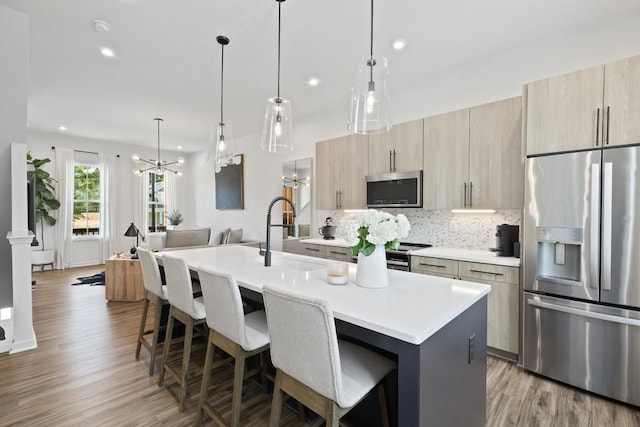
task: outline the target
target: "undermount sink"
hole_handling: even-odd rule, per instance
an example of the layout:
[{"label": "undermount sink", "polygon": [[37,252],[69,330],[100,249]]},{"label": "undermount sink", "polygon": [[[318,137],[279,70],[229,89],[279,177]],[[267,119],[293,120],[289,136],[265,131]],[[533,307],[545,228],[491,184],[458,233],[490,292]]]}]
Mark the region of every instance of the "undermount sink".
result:
[{"label": "undermount sink", "polygon": [[[325,264],[306,261],[294,259],[278,256],[273,256],[271,260],[271,265],[285,269],[300,271],[311,271],[320,270],[325,268]],[[261,257],[258,261],[263,264],[264,260]]]}]

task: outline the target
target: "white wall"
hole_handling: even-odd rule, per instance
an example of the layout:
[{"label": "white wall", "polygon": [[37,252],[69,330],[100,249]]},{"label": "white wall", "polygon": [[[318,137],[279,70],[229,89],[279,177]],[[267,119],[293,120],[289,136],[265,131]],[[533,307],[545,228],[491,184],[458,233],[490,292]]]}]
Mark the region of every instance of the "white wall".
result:
[{"label": "white wall", "polygon": [[[12,221],[11,212],[11,154],[10,143],[15,142],[25,143],[27,132],[27,97],[29,62],[29,16],[23,13],[0,5],[0,200],[4,201],[0,205],[0,307],[12,306],[11,251],[11,247],[5,237],[10,230]],[[26,191],[26,175],[25,177],[25,193]]]},{"label": "white wall", "polygon": [[[154,158],[158,156],[153,148],[122,144],[105,141],[74,137],[60,133],[49,133],[37,131],[29,131],[27,142],[27,147],[35,158],[50,158],[52,162],[43,167],[53,175],[55,159],[55,153],[51,146],[94,152],[119,154],[118,165],[117,193],[119,198],[117,202],[116,235],[115,249],[123,251],[127,251],[135,242],[134,238],[124,236],[124,232],[133,220],[133,206],[135,194],[136,183],[139,178],[133,174],[134,164],[130,154],[137,153],[146,158]],[[71,266],[91,265],[100,264],[105,260],[100,259],[100,240],[88,238],[82,238],[73,242]],[[189,210],[189,202],[190,192],[184,189],[190,187],[189,170],[189,162],[184,166],[185,176],[177,178],[177,208],[185,213]],[[45,249],[52,249],[57,246],[54,240],[54,229],[45,225]],[[170,160],[185,154],[176,152],[161,150],[162,159]],[[193,223],[186,214],[185,227],[191,227]],[[40,233],[38,225],[38,237]]]},{"label": "white wall", "polygon": [[[391,85],[393,121],[397,123],[520,95],[524,83],[631,56],[640,54],[640,28],[638,16],[629,16],[627,19],[581,28],[532,42],[508,51],[413,80],[393,74],[393,63],[390,67],[392,78]],[[295,152],[280,156],[259,151],[259,133],[236,141],[236,151],[245,154],[245,209],[241,211],[216,211],[213,167],[205,162],[206,153],[193,155],[194,191],[190,198],[196,216],[194,221],[201,225],[244,227],[246,236],[264,240],[266,233],[266,211],[269,201],[280,193],[280,185],[282,162],[314,155],[314,143],[318,141],[345,135],[348,107],[346,103],[340,107],[309,117],[294,117]],[[315,211],[311,221],[311,234],[317,236],[317,229],[324,220],[323,213]],[[274,242],[274,248],[280,247],[280,242]],[[277,241],[281,233],[273,233]]]}]

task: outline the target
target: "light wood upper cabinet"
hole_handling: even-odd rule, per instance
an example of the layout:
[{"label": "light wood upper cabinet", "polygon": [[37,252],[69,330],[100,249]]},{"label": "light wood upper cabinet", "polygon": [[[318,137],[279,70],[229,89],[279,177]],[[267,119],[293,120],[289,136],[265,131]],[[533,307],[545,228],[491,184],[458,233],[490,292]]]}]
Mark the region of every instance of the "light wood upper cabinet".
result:
[{"label": "light wood upper cabinet", "polygon": [[424,121],[424,139],[423,208],[430,210],[443,210],[463,207],[465,200],[465,185],[468,181],[469,161],[469,110],[465,109],[423,119]]},{"label": "light wood upper cabinet", "polygon": [[416,171],[423,169],[423,119],[412,121],[394,125],[390,131],[382,134],[373,134],[369,136],[369,153],[368,174],[374,174],[396,172]]},{"label": "light wood upper cabinet", "polygon": [[617,61],[606,65],[604,75],[605,141],[605,145],[616,145],[640,143],[640,55],[632,58]]},{"label": "light wood upper cabinet", "polygon": [[367,174],[368,158],[368,139],[366,135],[351,135],[316,143],[316,160],[317,164],[315,185],[316,203],[317,209],[325,210],[340,209],[360,209],[366,207],[366,189],[365,178]]},{"label": "light wood upper cabinet", "polygon": [[527,99],[526,132],[527,154],[549,153],[593,148],[602,146],[640,143],[640,57],[633,57],[622,60],[527,84],[525,90]]},{"label": "light wood upper cabinet", "polygon": [[602,113],[602,101],[604,66],[599,66],[531,83],[526,86],[527,106],[527,128],[526,132],[527,146],[527,154],[533,154],[574,150],[594,147],[600,143],[600,125]]},{"label": "light wood upper cabinet", "polygon": [[442,210],[466,208],[521,209],[523,204],[523,189],[524,169],[521,156],[522,120],[522,97],[516,97],[471,108],[424,119],[424,208]]},{"label": "light wood upper cabinet", "polygon": [[469,164],[469,203],[472,208],[508,209],[521,209],[523,205],[524,171],[521,152],[522,128],[522,97],[516,97],[471,108],[469,114],[470,123]]}]

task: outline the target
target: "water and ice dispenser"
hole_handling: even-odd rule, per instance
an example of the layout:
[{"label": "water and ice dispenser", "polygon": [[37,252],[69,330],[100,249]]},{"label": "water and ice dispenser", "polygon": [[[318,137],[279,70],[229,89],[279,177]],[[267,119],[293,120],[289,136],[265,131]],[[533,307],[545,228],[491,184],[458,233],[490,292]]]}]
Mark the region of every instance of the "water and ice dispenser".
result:
[{"label": "water and ice dispenser", "polygon": [[582,286],[581,269],[581,254],[583,242],[583,228],[561,227],[537,227],[536,231],[537,235],[537,280],[562,285],[567,285]]}]

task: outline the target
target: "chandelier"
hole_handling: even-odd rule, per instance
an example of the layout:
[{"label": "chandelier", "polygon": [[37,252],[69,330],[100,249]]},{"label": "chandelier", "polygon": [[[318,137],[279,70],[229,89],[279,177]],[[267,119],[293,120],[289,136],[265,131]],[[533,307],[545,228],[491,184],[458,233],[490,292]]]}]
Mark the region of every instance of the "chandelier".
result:
[{"label": "chandelier", "polygon": [[301,178],[298,177],[297,165],[297,161],[294,161],[294,170],[290,177],[286,176],[282,176],[282,182],[284,187],[288,187],[296,189],[299,188],[300,185],[309,186],[310,181],[310,177],[308,176]]},{"label": "chandelier", "polygon": [[[143,174],[143,172],[153,170],[154,174],[161,175],[166,171],[171,172],[179,176],[182,176],[182,172],[177,169],[184,164],[184,158],[178,156],[177,160],[170,162],[160,160],[160,122],[164,120],[161,118],[154,118],[157,122],[158,131],[157,146],[157,159],[143,159],[137,154],[133,154],[131,157],[135,164],[145,163],[139,167],[134,169],[134,173],[139,176]],[[173,166],[174,164],[175,166],[170,168],[169,166]],[[149,165],[148,168],[144,166]]]}]

